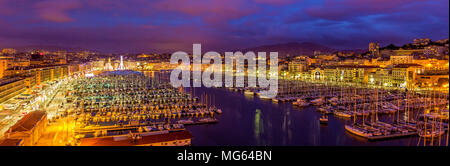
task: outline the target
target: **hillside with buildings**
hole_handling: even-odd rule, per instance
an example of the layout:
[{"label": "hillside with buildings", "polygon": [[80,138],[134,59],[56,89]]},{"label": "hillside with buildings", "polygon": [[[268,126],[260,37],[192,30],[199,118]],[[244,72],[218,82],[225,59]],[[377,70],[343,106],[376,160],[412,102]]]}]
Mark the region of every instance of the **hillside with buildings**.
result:
[{"label": "hillside with buildings", "polygon": [[289,76],[298,79],[303,79],[351,82],[362,84],[369,84],[375,86],[380,86],[397,88],[424,89],[440,89],[448,91],[449,73],[449,46],[448,39],[433,41],[429,39],[415,39],[413,42],[400,47],[389,45],[385,47],[380,47],[379,43],[369,43],[368,52],[361,54],[339,52],[330,54],[319,54],[313,57],[305,56],[298,56],[288,61],[282,61],[282,67]]}]

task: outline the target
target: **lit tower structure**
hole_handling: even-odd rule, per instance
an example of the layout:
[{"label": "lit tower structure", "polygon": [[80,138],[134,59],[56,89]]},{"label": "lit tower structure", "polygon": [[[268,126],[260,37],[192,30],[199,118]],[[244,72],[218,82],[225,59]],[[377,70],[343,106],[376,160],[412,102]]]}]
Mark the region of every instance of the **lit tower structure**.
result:
[{"label": "lit tower structure", "polygon": [[108,58],[108,62],[106,64],[104,68],[104,70],[108,71],[112,71],[113,69],[113,67],[112,67],[110,58]]},{"label": "lit tower structure", "polygon": [[125,70],[125,68],[123,64],[123,56],[120,56],[120,65],[118,66],[118,70]]}]

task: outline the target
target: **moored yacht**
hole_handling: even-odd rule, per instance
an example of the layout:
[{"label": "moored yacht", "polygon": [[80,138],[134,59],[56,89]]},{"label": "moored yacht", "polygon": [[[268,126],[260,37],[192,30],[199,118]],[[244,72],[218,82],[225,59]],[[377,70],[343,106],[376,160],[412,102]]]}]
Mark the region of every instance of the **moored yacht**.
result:
[{"label": "moored yacht", "polygon": [[319,118],[320,123],[323,124],[327,124],[328,122],[328,117],[327,116],[323,116]]},{"label": "moored yacht", "polygon": [[340,117],[347,118],[351,118],[352,115],[348,113],[339,111],[335,111],[334,114],[335,116]]},{"label": "moored yacht", "polygon": [[346,131],[347,131],[358,136],[365,137],[365,138],[373,136],[373,134],[368,131],[361,128],[356,127],[348,125],[345,125],[345,127]]},{"label": "moored yacht", "polygon": [[316,106],[322,105],[324,103],[324,99],[321,97],[322,98],[318,98],[316,99],[311,101],[312,104]]},{"label": "moored yacht", "polygon": [[293,105],[301,107],[305,107],[309,105],[310,104],[306,101],[302,99],[297,99],[297,101],[293,102]]}]

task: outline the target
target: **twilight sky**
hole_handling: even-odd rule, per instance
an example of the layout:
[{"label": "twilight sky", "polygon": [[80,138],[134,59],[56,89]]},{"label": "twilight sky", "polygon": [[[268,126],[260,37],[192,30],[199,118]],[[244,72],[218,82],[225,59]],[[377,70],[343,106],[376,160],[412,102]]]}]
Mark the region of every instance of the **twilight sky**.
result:
[{"label": "twilight sky", "polygon": [[192,43],[201,43],[203,48],[202,53],[210,50],[219,51],[231,51],[235,49],[244,48],[268,44],[276,44],[288,42],[312,42],[340,49],[367,48],[369,42],[379,41],[383,46],[392,43],[400,45],[410,42],[415,38],[428,37],[434,40],[449,38],[449,0],[443,0],[150,0],[5,0],[0,0],[0,48],[35,45],[49,45],[54,46],[83,48],[109,52],[183,51],[192,51]]}]

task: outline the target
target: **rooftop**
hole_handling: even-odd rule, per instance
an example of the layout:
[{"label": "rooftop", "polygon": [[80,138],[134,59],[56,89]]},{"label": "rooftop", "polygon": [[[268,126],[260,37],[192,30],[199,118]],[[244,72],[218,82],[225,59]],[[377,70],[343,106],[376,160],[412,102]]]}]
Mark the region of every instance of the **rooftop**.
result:
[{"label": "rooftop", "polygon": [[18,77],[7,77],[9,78],[3,77],[5,78],[0,79],[0,86],[6,85],[12,83],[23,79],[24,78]]},{"label": "rooftop", "polygon": [[44,111],[35,111],[31,112],[26,115],[10,128],[7,132],[11,133],[16,132],[28,131],[34,128],[35,125],[45,116],[46,116],[46,112]]},{"label": "rooftop", "polygon": [[410,63],[412,64],[398,64],[393,66],[393,68],[404,68],[415,67],[419,67],[423,65],[415,64]]},{"label": "rooftop", "polygon": [[168,133],[155,135],[141,136],[141,139],[137,139],[134,143],[129,137],[128,139],[126,135],[111,137],[89,138],[82,139],[80,145],[83,146],[130,146],[143,145],[161,142],[175,141],[176,140],[191,139],[192,137],[191,133],[190,132],[185,130],[186,131],[170,132]]},{"label": "rooftop", "polygon": [[327,66],[326,68],[379,68],[379,66],[371,65],[335,65],[331,66]]},{"label": "rooftop", "polygon": [[22,66],[18,66],[14,68],[9,68],[6,70],[24,70],[39,69],[50,68],[54,67],[67,66],[67,64],[47,64],[45,65],[38,65]]},{"label": "rooftop", "polygon": [[3,139],[5,140],[0,140],[0,146],[19,146],[23,140],[24,139]]}]

